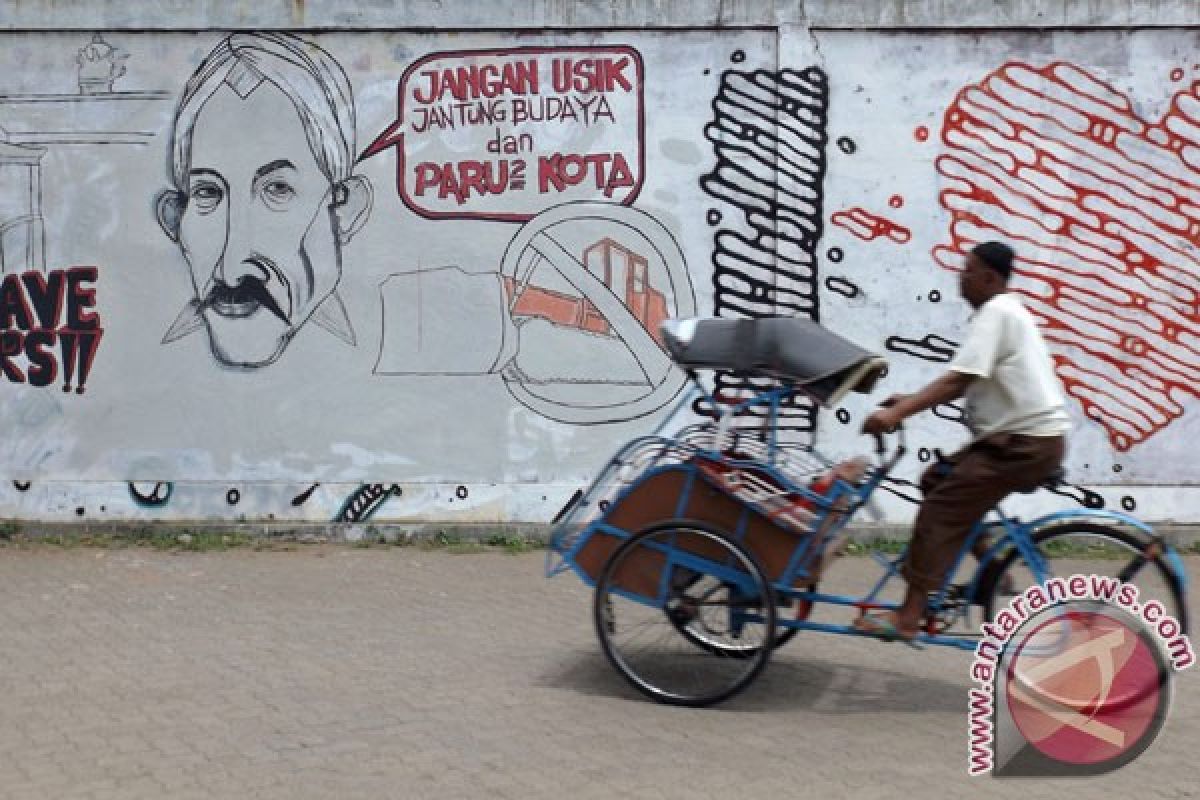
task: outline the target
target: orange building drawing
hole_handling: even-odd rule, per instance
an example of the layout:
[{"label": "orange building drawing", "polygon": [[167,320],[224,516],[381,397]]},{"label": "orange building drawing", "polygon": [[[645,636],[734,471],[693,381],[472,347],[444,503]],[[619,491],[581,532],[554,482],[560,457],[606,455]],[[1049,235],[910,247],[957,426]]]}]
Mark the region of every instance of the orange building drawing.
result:
[{"label": "orange building drawing", "polygon": [[[583,251],[583,262],[587,269],[607,286],[629,309],[631,313],[656,341],[662,344],[659,326],[668,316],[666,295],[649,284],[648,260],[606,236]],[[506,276],[504,282],[512,315],[541,318],[562,326],[576,328],[603,335],[612,335],[609,323],[587,299],[560,292],[526,284],[518,286],[514,278]]]}]

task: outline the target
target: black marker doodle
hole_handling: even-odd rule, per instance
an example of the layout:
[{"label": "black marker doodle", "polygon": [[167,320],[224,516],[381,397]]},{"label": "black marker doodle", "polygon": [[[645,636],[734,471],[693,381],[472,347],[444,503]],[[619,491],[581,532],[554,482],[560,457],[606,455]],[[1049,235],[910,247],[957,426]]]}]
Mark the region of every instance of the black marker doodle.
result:
[{"label": "black marker doodle", "polygon": [[[705,136],[713,145],[716,161],[714,169],[699,180],[705,193],[738,209],[746,225],[738,230],[725,226],[714,237],[714,314],[719,317],[748,318],[776,315],[800,316],[815,320],[819,319],[817,249],[822,231],[823,180],[826,168],[828,89],[826,74],[816,66],[800,70],[725,71],[712,105],[714,118],[705,128]],[[812,444],[817,413],[812,403],[803,399],[781,413],[780,429],[792,443]],[[722,402],[738,402],[773,383],[719,371],[714,381]],[[715,410],[696,406],[697,412],[711,417]],[[754,419],[762,413],[747,414]]]},{"label": "black marker doodle", "polygon": [[845,278],[840,276],[833,276],[826,278],[825,284],[826,288],[833,292],[843,296],[849,299],[853,299],[861,294],[861,291],[857,285]]},{"label": "black marker doodle", "polygon": [[1099,494],[1084,487],[1068,483],[1063,483],[1058,486],[1047,489],[1052,493],[1061,496],[1067,497],[1086,508],[1095,510],[1104,509],[1106,504],[1104,498]]},{"label": "black marker doodle", "polygon": [[966,420],[965,410],[959,405],[947,403],[943,403],[933,407],[932,411],[934,415],[942,419],[966,425]]},{"label": "black marker doodle", "polygon": [[396,484],[362,484],[346,501],[333,520],[337,522],[359,523],[369,519],[390,497],[402,495],[402,488]]},{"label": "black marker doodle", "polygon": [[844,136],[837,139],[837,146],[845,153],[849,155],[855,153],[857,148],[853,140]]},{"label": "black marker doodle", "polygon": [[910,339],[898,336],[889,336],[884,345],[889,351],[902,353],[935,363],[950,363],[958,347],[957,343],[935,334],[928,334],[921,339]]},{"label": "black marker doodle", "polygon": [[313,493],[320,485],[319,483],[314,483],[314,484],[302,492],[292,499],[291,504],[294,507],[302,505],[310,498]]},{"label": "black marker doodle", "polygon": [[139,506],[155,508],[165,506],[173,491],[173,483],[160,481],[153,484],[142,482],[128,482],[128,488],[131,496]]}]

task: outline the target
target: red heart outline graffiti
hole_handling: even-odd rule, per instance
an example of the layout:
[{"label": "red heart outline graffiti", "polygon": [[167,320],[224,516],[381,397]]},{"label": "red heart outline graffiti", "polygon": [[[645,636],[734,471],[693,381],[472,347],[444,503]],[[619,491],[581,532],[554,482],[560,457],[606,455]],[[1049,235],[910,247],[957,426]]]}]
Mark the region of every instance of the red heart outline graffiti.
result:
[{"label": "red heart outline graffiti", "polygon": [[951,213],[950,244],[933,248],[934,259],[943,267],[957,271],[963,255],[977,242],[999,238],[1013,243],[1019,253],[1017,289],[1041,326],[1067,392],[1080,402],[1086,415],[1104,427],[1115,450],[1124,452],[1165,428],[1183,413],[1180,396],[1200,397],[1200,267],[1200,80],[1173,95],[1167,113],[1155,124],[1138,117],[1128,96],[1079,67],[1060,61],[1038,68],[1010,61],[975,84],[962,88],[945,112],[937,171],[944,180],[939,203]]}]

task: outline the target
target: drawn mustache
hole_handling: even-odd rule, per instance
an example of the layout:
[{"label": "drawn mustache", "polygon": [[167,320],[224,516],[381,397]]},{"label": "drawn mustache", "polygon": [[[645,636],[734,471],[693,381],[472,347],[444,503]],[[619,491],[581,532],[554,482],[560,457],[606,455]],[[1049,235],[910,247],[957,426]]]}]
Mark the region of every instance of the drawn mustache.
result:
[{"label": "drawn mustache", "polygon": [[[288,317],[275,299],[267,289],[265,283],[262,279],[252,275],[241,275],[236,285],[230,286],[217,277],[202,304],[202,308],[211,308],[224,316],[248,316],[260,305],[265,307],[285,323],[290,324]],[[257,266],[267,267],[255,260]]]}]

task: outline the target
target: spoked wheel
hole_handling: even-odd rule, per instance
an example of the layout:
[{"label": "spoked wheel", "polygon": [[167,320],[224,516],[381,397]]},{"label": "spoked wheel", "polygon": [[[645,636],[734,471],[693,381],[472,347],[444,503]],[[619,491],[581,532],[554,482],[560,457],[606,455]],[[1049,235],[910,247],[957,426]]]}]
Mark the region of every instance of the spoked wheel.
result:
[{"label": "spoked wheel", "polygon": [[[697,574],[682,586],[685,595],[699,599],[698,613],[691,615],[683,615],[666,610],[667,616],[677,628],[680,634],[697,646],[710,652],[734,658],[746,658],[756,654],[759,643],[749,643],[738,638],[731,642],[725,621],[719,618],[721,614],[714,614],[713,609],[720,608],[720,602],[728,602],[730,592],[736,592],[736,588],[727,583],[718,581],[711,576]],[[776,629],[772,647],[777,648],[787,643],[798,633],[798,629],[780,626]],[[796,600],[794,618],[798,620],[806,619],[812,608],[811,601]]]},{"label": "spoked wheel", "polygon": [[[1128,530],[1085,521],[1066,521],[1036,531],[1032,538],[1053,576],[1065,577],[1077,574],[1116,578],[1138,588],[1137,604],[1143,608],[1151,601],[1158,601],[1165,613],[1176,618],[1185,634],[1188,629],[1187,606],[1184,598],[1181,576],[1177,576],[1157,546],[1142,536]],[[1018,551],[1014,549],[1002,557],[994,570],[989,584],[983,588],[985,618],[991,620],[1017,595],[1038,582],[1035,574]]]},{"label": "spoked wheel", "polygon": [[712,527],[695,521],[675,520],[653,526],[626,540],[607,561],[596,584],[593,619],[605,654],[621,674],[640,691],[658,701],[675,705],[706,706],[725,700],[745,688],[766,665],[776,621],[773,592],[755,558],[731,537]]}]

